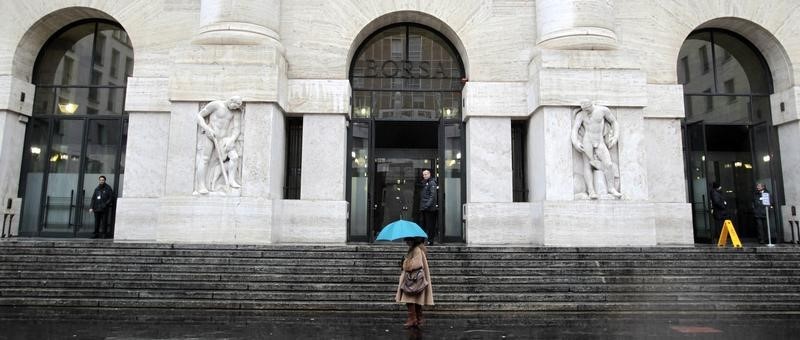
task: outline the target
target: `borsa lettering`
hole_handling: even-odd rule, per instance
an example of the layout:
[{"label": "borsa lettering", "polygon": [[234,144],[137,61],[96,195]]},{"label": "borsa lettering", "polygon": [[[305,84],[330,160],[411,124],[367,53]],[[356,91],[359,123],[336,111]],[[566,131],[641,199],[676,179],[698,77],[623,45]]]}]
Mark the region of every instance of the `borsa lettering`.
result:
[{"label": "borsa lettering", "polygon": [[379,61],[369,59],[365,61],[366,63],[364,77],[383,78],[447,78],[447,74],[444,66],[442,62],[416,61],[397,61],[393,60]]}]

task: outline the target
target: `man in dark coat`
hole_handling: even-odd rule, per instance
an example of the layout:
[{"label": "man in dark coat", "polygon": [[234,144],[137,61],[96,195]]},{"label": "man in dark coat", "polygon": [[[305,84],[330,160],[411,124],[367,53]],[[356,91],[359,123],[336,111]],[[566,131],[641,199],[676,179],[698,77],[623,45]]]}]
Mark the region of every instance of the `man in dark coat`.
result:
[{"label": "man in dark coat", "polygon": [[[768,242],[768,234],[766,230],[767,226],[766,220],[767,216],[767,207],[762,200],[763,195],[765,192],[768,196],[770,194],[763,183],[756,183],[756,189],[753,200],[753,211],[757,226],[759,243],[763,244]],[[770,234],[773,241],[776,239],[775,234]]]},{"label": "man in dark coat", "polygon": [[422,227],[428,236],[428,245],[432,245],[437,232],[437,212],[438,208],[437,201],[437,189],[438,189],[436,180],[432,178],[430,170],[426,169],[421,172],[423,178],[421,183],[422,189],[421,189],[419,209],[421,213],[421,221]]},{"label": "man in dark coat", "polygon": [[100,229],[101,223],[103,232],[101,237],[109,237],[108,222],[108,217],[113,205],[115,196],[111,187],[106,184],[106,176],[98,176],[99,184],[94,191],[92,197],[89,211],[95,214],[95,224],[93,238],[101,238]]},{"label": "man in dark coat", "polygon": [[722,229],[724,221],[731,218],[727,210],[727,203],[723,196],[721,192],[722,186],[715,182],[712,182],[712,189],[710,193],[712,208],[713,217],[715,221],[713,238],[717,238]]}]

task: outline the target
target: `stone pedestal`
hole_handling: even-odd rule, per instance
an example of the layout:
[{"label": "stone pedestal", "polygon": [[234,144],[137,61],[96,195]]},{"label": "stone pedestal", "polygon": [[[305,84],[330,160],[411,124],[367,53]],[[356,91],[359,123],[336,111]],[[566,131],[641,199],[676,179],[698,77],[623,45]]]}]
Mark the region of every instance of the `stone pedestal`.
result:
[{"label": "stone pedestal", "polygon": [[115,229],[115,240],[142,240],[163,242],[259,244],[271,243],[272,213],[272,201],[267,199],[240,197],[209,197],[169,197],[157,199],[126,198],[118,199],[117,219],[119,227]]}]

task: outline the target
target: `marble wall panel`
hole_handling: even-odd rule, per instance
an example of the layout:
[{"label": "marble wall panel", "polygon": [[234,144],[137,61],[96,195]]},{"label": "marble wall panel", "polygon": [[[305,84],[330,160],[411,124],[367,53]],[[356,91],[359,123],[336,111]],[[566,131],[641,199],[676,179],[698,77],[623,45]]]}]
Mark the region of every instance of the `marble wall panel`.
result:
[{"label": "marble wall panel", "polygon": [[128,136],[126,148],[124,192],[124,197],[160,197],[164,195],[166,189],[172,190],[172,182],[167,189],[166,181],[167,173],[167,160],[170,142],[171,114],[167,112],[138,112],[129,114]]},{"label": "marble wall panel", "polygon": [[532,201],[551,200],[573,200],[573,189],[574,185],[572,147],[570,136],[572,124],[572,109],[567,107],[540,107],[533,115],[529,123],[528,140],[528,178],[530,197]]},{"label": "marble wall panel", "polygon": [[269,199],[240,197],[189,196],[161,198],[158,213],[158,227],[156,231],[157,242],[225,243],[246,244],[263,244],[271,242],[272,203]]},{"label": "marble wall panel", "polygon": [[643,132],[647,174],[648,198],[651,202],[671,202],[675,203],[686,202],[687,198],[681,122],[679,119],[648,119],[644,120]]},{"label": "marble wall panel", "polygon": [[141,77],[129,77],[127,82],[125,104],[125,110],[129,112],[169,112],[171,104],[168,97],[169,91],[169,79],[164,77],[153,77],[149,78]]},{"label": "marble wall panel", "polygon": [[[35,91],[35,86],[32,84],[10,75],[0,75],[0,110],[7,110],[16,112],[28,116],[32,115],[33,102]],[[24,101],[22,98],[24,93]]]},{"label": "marble wall panel", "polygon": [[532,245],[535,239],[534,234],[532,211],[529,203],[467,203],[465,211],[467,245]]},{"label": "marble wall panel", "polygon": [[275,200],[274,224],[272,238],[274,243],[311,243],[340,244],[346,242],[347,232],[347,221],[348,205],[347,201],[317,200]]},{"label": "marble wall panel", "polygon": [[323,79],[292,79],[288,81],[288,100],[287,113],[317,113],[350,114],[350,100],[351,92],[349,80]]},{"label": "marble wall panel", "polygon": [[159,227],[159,217],[161,210],[161,205],[160,198],[147,198],[119,197],[116,202],[117,206],[115,218],[114,235],[114,240],[127,241],[157,241],[157,231]]},{"label": "marble wall panel", "polygon": [[282,194],[282,188],[285,159],[285,129],[283,113],[275,103],[247,103],[242,125],[243,133],[242,176],[242,197],[280,198]]},{"label": "marble wall panel", "polygon": [[226,98],[232,95],[239,95],[247,102],[261,101],[268,102],[281,102],[281,94],[284,90],[279,88],[286,72],[287,65],[281,50],[277,46],[255,45],[191,45],[174,49],[171,54],[174,59],[174,65],[170,73],[169,98],[173,101],[201,101],[221,97]]},{"label": "marble wall panel", "polygon": [[534,95],[536,101],[533,105],[534,108],[544,105],[553,106],[576,106],[584,99],[594,100],[599,104],[611,106],[643,107],[647,105],[647,99],[646,72],[639,70],[613,69],[554,69],[544,68],[531,74],[539,78],[536,82],[538,86],[538,96]]},{"label": "marble wall panel", "polygon": [[[798,111],[798,100],[800,100],[800,87],[794,86],[782,91],[776,91],[774,94],[770,95],[770,102],[772,121],[774,125],[780,125],[789,122],[795,122],[800,120],[800,111]],[[781,110],[781,105],[783,105],[783,110]]]},{"label": "marble wall panel", "polygon": [[790,206],[793,205],[800,209],[800,179],[798,179],[798,175],[800,167],[800,122],[794,122],[782,125],[778,127],[778,132],[782,171],[786,204]]},{"label": "marble wall panel", "polygon": [[[613,108],[612,113],[616,115],[620,128],[620,132],[618,145],[620,178],[620,191],[626,199],[638,201],[646,200],[649,198],[648,193],[646,133],[642,109],[620,108]],[[672,161],[681,164],[682,157]]]},{"label": "marble wall panel", "polygon": [[645,118],[685,118],[684,106],[683,85],[677,85],[647,84],[647,91],[648,99],[647,106],[643,108]]},{"label": "marble wall panel", "polygon": [[694,244],[694,234],[691,208],[691,204],[685,203],[655,203],[653,206],[656,235],[656,241],[658,245],[690,245]]},{"label": "marble wall panel", "polygon": [[[27,120],[27,116],[23,116],[15,112],[0,109],[0,207],[5,209],[9,198],[13,201],[17,198],[20,179],[20,165],[22,161],[24,144],[26,124],[20,121],[20,118]],[[19,217],[18,212],[19,204],[12,203],[12,210],[15,210]],[[16,218],[17,222],[18,223],[19,218]]]},{"label": "marble wall panel", "polygon": [[522,82],[467,82],[464,87],[462,93],[464,104],[463,108],[465,117],[478,116],[484,116],[525,117],[528,115],[527,108],[527,91],[526,84]]},{"label": "marble wall panel", "polygon": [[197,148],[197,138],[198,130],[196,116],[200,109],[199,102],[173,102],[169,122],[169,132],[166,175],[165,182],[169,189],[165,191],[165,196],[176,196],[191,195],[194,190],[195,168]]},{"label": "marble wall panel", "polygon": [[308,114],[303,116],[303,121],[301,191],[300,196],[302,200],[330,200],[335,201],[344,200],[345,195],[346,147],[346,124],[344,116],[323,115],[315,114]]},{"label": "marble wall panel", "polygon": [[657,244],[653,204],[641,202],[598,200],[582,201],[543,201],[543,210],[544,246],[653,246]]},{"label": "marble wall panel", "polygon": [[467,202],[473,203],[506,202],[512,202],[513,198],[511,150],[511,130],[510,118],[480,117],[473,117],[467,121],[467,190]]},{"label": "marble wall panel", "polygon": [[272,123],[271,146],[269,154],[271,158],[271,164],[269,173],[270,193],[269,197],[276,200],[283,197],[286,173],[286,127],[284,114],[276,104],[270,104],[273,108]]}]

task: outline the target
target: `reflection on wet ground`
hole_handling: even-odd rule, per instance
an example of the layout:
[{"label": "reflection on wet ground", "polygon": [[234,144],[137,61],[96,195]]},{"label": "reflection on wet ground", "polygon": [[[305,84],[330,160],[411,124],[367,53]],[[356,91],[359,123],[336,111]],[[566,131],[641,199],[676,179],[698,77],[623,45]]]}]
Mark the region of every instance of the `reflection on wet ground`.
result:
[{"label": "reflection on wet ground", "polygon": [[680,313],[638,314],[558,314],[538,313],[516,314],[430,314],[423,328],[407,330],[402,327],[404,316],[400,310],[395,314],[377,313],[264,312],[237,314],[209,311],[205,312],[120,310],[100,311],[61,311],[49,309],[19,310],[0,306],[0,339],[688,339],[797,339],[800,333],[800,314],[765,315],[761,314],[684,314]]}]

